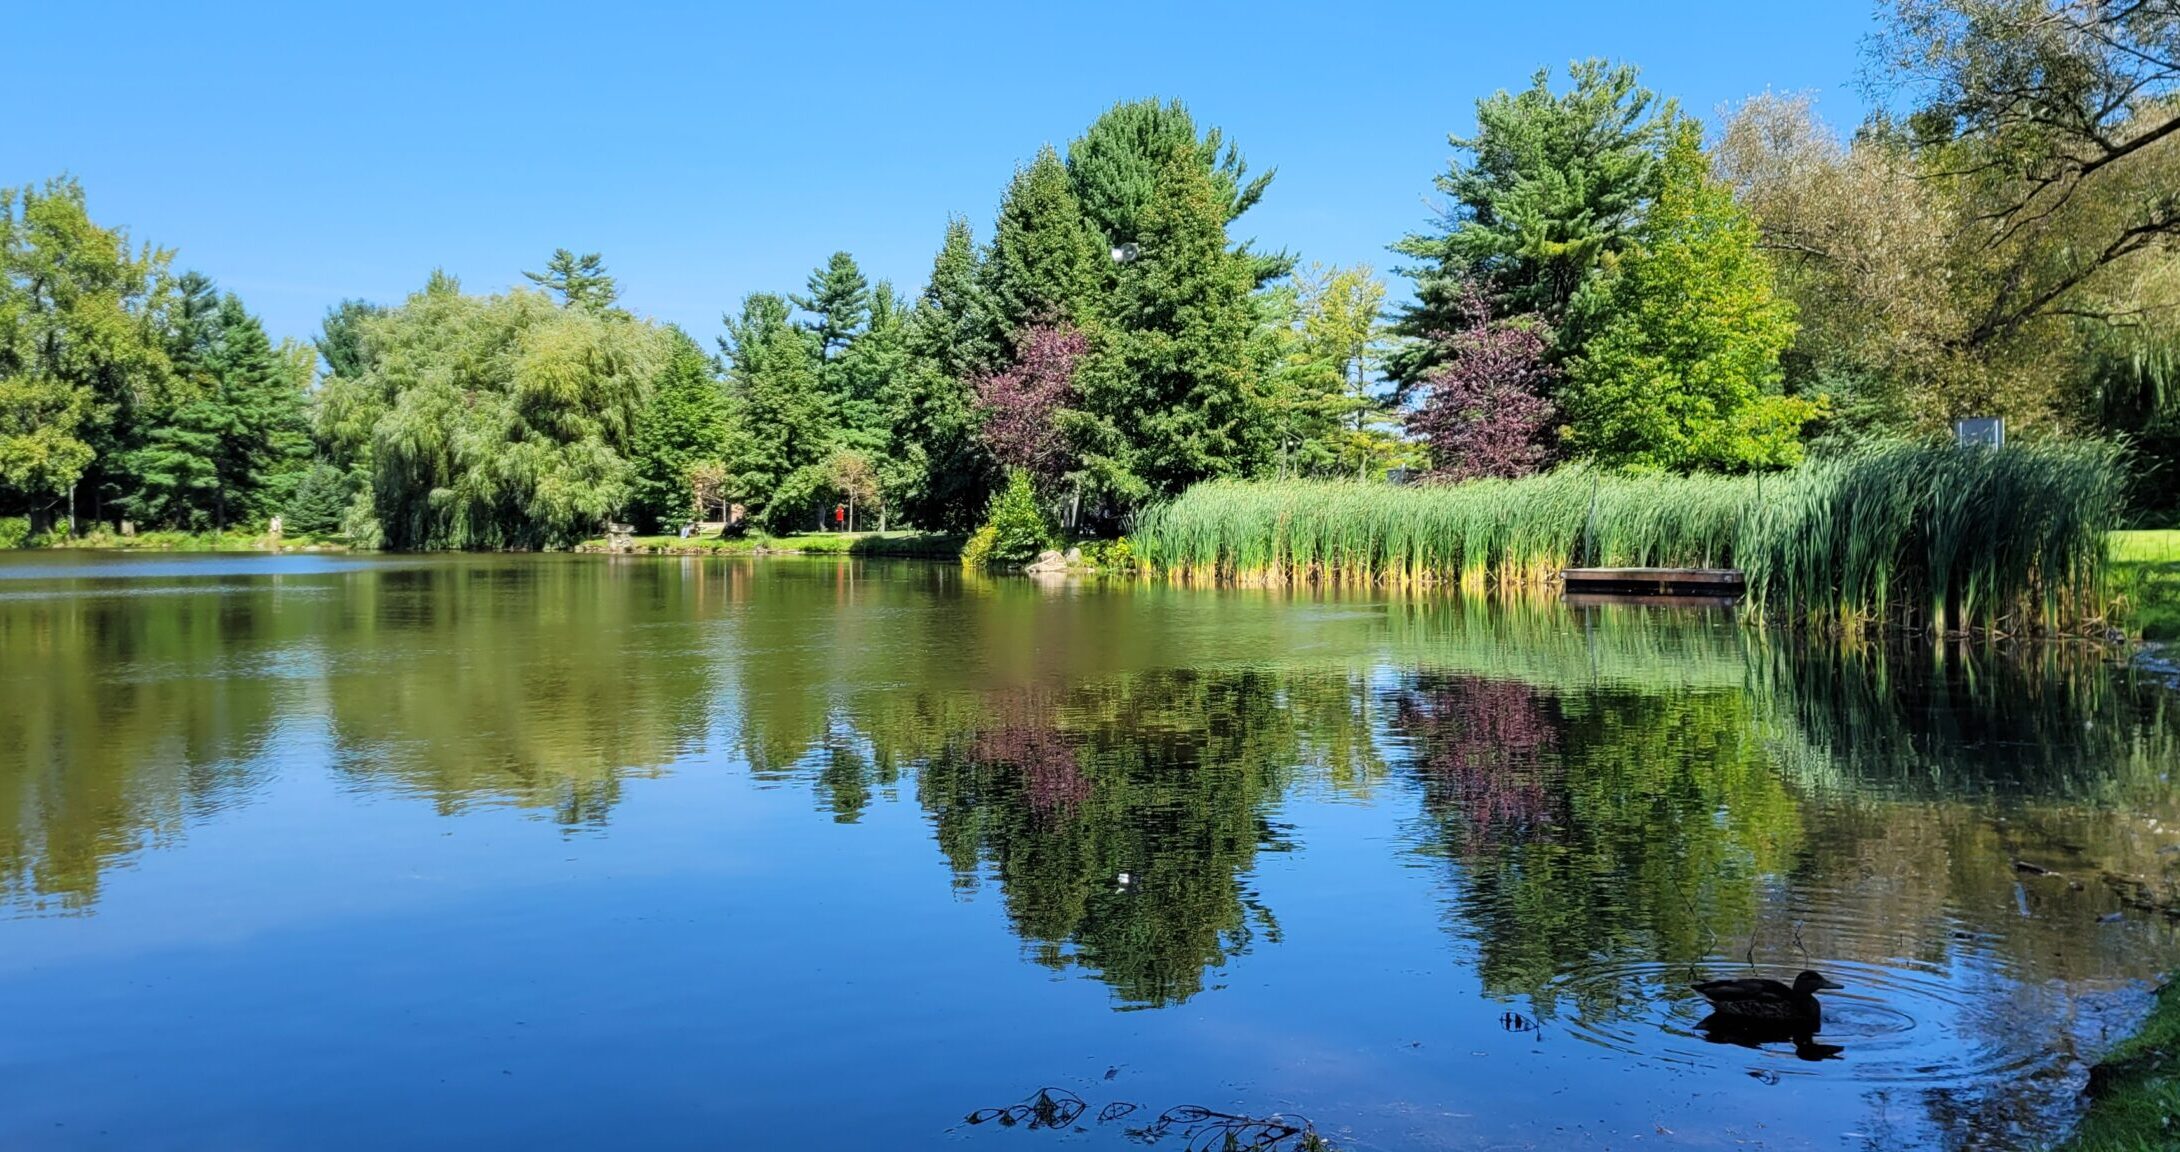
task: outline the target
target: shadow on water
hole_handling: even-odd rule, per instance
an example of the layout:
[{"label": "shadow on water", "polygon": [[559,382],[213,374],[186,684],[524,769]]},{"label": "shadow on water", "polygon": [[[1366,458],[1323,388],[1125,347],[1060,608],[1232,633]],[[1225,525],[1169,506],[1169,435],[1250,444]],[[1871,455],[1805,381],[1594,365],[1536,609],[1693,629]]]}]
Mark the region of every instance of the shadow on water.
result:
[{"label": "shadow on water", "polygon": [[[189,834],[301,772],[358,793],[422,800],[441,819],[507,806],[576,832],[608,832],[633,783],[729,760],[762,790],[806,789],[829,821],[853,826],[894,805],[913,806],[957,893],[993,892],[1027,961],[1102,981],[1113,1008],[1160,1009],[1200,1000],[1286,936],[1264,879],[1269,859],[1308,857],[1304,810],[1391,812],[1395,832],[1380,845],[1427,872],[1445,947],[1487,1000],[1543,1045],[1567,1038],[1631,1064],[1759,1079],[1838,1077],[1885,1103],[1899,1132],[1939,1132],[1950,1147],[2007,1147],[2063,1125],[2092,1046],[2171,955],[2180,736],[2172,696],[2135,683],[2086,650],[1848,649],[1774,638],[1707,612],[1110,588],[968,583],[939,566],[531,557],[337,567],[236,582],[234,573],[159,572],[161,596],[76,572],[12,581],[0,609],[0,893],[15,912],[95,912],[109,871],[186,853]],[[1808,1035],[1720,1027],[1687,985],[1708,977],[1789,972],[1816,964],[1846,984]],[[1046,1126],[1049,1096],[1015,1121]]]}]

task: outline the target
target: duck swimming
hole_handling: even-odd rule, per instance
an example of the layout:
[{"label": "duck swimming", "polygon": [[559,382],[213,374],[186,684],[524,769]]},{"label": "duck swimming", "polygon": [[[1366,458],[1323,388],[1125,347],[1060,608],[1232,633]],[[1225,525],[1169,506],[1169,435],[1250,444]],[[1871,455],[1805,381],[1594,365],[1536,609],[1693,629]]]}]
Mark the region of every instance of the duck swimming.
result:
[{"label": "duck swimming", "polygon": [[1744,1020],[1795,1024],[1813,1032],[1821,1026],[1821,1008],[1814,994],[1819,991],[1843,987],[1814,971],[1805,970],[1789,985],[1773,979],[1753,978],[1717,980],[1694,984],[1692,988],[1711,1002],[1716,1015]]}]

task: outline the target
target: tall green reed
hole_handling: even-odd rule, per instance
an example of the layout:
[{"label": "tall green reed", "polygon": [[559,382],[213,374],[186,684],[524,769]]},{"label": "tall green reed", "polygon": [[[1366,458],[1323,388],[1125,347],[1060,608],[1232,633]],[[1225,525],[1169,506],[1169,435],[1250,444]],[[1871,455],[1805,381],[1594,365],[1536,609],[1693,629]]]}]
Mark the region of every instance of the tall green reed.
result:
[{"label": "tall green reed", "polygon": [[1804,625],[1849,629],[1882,626],[2005,633],[2075,629],[2098,621],[2104,609],[2105,533],[2116,527],[2127,475],[2119,448],[2102,442],[2053,442],[1991,450],[1938,443],[1882,445],[1775,474],[1746,476],[1621,475],[1575,465],[1526,479],[1399,487],[1350,481],[1212,481],[1142,514],[1134,535],[1147,562],[1173,579],[1195,582],[1455,585],[1477,589],[1548,583],[1568,566],[1737,567],[1745,571],[1752,609]]}]

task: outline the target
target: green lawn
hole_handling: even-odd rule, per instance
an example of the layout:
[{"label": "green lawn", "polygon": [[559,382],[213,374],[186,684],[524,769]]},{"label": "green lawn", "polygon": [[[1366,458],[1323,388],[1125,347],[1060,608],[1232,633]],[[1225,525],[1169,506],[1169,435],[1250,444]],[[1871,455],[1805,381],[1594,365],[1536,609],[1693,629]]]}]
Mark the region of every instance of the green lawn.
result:
[{"label": "green lawn", "polygon": [[[767,553],[788,553],[814,555],[910,556],[949,559],[958,557],[962,544],[962,537],[915,531],[832,533],[801,533],[775,537],[757,534],[734,538],[702,537],[683,539],[676,536],[635,536],[631,543],[637,551],[675,554],[749,555]],[[605,551],[608,544],[602,537],[584,542],[583,551]]]},{"label": "green lawn", "polygon": [[[191,552],[248,552],[273,550],[273,539],[260,531],[192,532],[165,530],[145,530],[131,536],[122,536],[100,526],[82,535],[54,540],[47,546],[59,548]],[[279,538],[279,547],[284,550],[311,548],[346,551],[346,542],[337,539],[292,533]]]},{"label": "green lawn", "polygon": [[2113,561],[2113,590],[2123,601],[2127,628],[2150,640],[2180,640],[2180,530],[2114,532],[2111,536],[2111,553]]}]

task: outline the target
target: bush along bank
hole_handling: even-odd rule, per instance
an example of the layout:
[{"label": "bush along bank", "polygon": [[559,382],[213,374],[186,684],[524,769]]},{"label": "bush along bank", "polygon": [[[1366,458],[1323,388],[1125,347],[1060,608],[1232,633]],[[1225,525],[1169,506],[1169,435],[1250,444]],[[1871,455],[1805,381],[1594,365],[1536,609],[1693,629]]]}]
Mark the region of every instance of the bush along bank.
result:
[{"label": "bush along bank", "polygon": [[1885,627],[2001,633],[2081,631],[2106,627],[2107,534],[2116,527],[2127,482],[2121,451],[2109,443],[2077,440],[1991,450],[1943,444],[1890,444],[1806,464],[1786,472],[1740,476],[1619,475],[1577,466],[1523,479],[1398,487],[1358,482],[1209,482],[1143,514],[1135,532],[1137,550],[1153,568],[1171,579],[1194,583],[1422,585],[1451,583],[1478,590],[1548,583],[1569,566],[1735,567],[1746,573],[1750,609],[1798,625],[1853,631]]}]

